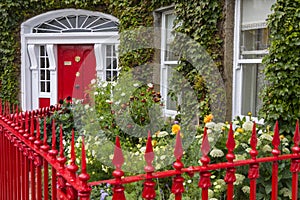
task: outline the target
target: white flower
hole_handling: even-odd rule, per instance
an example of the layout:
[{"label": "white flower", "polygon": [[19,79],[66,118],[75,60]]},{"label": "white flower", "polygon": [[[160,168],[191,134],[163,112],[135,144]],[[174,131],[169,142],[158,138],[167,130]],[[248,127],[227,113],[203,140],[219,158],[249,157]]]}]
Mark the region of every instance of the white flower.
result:
[{"label": "white flower", "polygon": [[143,154],[146,150],[146,147],[144,146],[140,148],[140,150]]},{"label": "white flower", "polygon": [[95,93],[94,91],[94,95],[98,95],[98,94],[97,90]]},{"label": "white flower", "polygon": [[150,89],[151,87],[152,89],[153,85],[152,83],[148,83],[147,85]]},{"label": "white flower", "polygon": [[268,145],[264,145],[262,149],[264,152],[271,152],[272,150],[272,148]]},{"label": "white flower", "polygon": [[191,182],[192,184],[192,179],[191,181],[190,179],[186,182],[190,184]]},{"label": "white flower", "polygon": [[112,103],[112,101],[110,100],[106,100],[106,103]]},{"label": "white flower", "polygon": [[117,85],[117,82],[111,82],[111,84],[113,87]]},{"label": "white flower", "polygon": [[280,189],[279,193],[282,194],[284,195],[282,196],[289,197],[290,200],[292,196],[291,195],[291,190],[285,187],[281,189]]},{"label": "white flower", "polygon": [[220,157],[224,156],[224,154],[222,150],[215,148],[210,152],[210,155],[213,157]]},{"label": "white flower", "polygon": [[103,82],[102,87],[107,87],[108,83],[107,82]]},{"label": "white flower", "polygon": [[236,178],[236,182],[235,180],[234,185],[238,185],[242,184],[245,178],[245,176],[241,174],[236,174],[238,173],[235,174]]},{"label": "white flower", "polygon": [[206,127],[209,129],[213,129],[215,125],[215,122],[209,122],[205,124],[205,128]]},{"label": "white flower", "polygon": [[289,149],[285,147],[284,149],[283,147],[283,153],[289,154],[290,152],[290,150]]},{"label": "white flower", "polygon": [[166,157],[166,155],[163,155],[159,157],[161,158],[159,159],[164,160]]},{"label": "white flower", "polygon": [[83,107],[87,110],[89,107],[89,105],[87,104]]},{"label": "white flower", "polygon": [[242,126],[242,128],[246,131],[251,131],[253,126],[253,122],[249,121],[245,122]]},{"label": "white flower", "polygon": [[260,138],[268,141],[272,141],[273,139],[273,137],[271,135],[267,134],[262,134],[260,137]]},{"label": "white flower", "polygon": [[94,80],[93,78],[91,81],[91,84],[95,84],[96,82],[95,78]]},{"label": "white flower", "polygon": [[121,94],[122,97],[126,95],[123,91]]},{"label": "white flower", "polygon": [[160,131],[157,133],[157,137],[164,137],[168,135],[169,135],[169,133],[165,131]]},{"label": "white flower", "polygon": [[76,77],[79,77],[80,76],[80,72],[76,72]]},{"label": "white flower", "polygon": [[135,87],[139,87],[139,85],[140,84],[136,83],[132,85]]},{"label": "white flower", "polygon": [[242,191],[245,193],[250,194],[250,187],[248,186],[244,186],[243,188],[242,186]]},{"label": "white flower", "polygon": [[118,105],[120,104],[120,101],[116,101],[115,104]]}]

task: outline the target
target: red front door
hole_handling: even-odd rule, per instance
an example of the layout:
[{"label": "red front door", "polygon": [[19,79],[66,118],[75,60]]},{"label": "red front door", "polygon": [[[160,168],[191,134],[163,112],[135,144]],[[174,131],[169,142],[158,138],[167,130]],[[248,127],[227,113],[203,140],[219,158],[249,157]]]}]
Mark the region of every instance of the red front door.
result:
[{"label": "red front door", "polygon": [[96,78],[96,64],[94,52],[94,45],[59,45],[58,48],[58,100],[67,98],[69,96],[73,98],[79,99],[83,99],[89,84],[91,83],[91,80]]}]

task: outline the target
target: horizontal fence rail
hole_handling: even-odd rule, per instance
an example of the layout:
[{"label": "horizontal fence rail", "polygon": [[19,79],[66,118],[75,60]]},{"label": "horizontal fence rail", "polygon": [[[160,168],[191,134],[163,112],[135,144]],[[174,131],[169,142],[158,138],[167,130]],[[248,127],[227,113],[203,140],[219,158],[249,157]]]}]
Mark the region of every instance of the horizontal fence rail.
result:
[{"label": "horizontal fence rail", "polygon": [[[62,128],[60,126],[60,140],[56,141],[56,127],[54,120],[52,123],[52,142],[50,147],[47,141],[47,135],[45,119],[48,116],[54,111],[60,109],[59,106],[40,109],[33,111],[19,112],[18,107],[11,106],[6,101],[0,108],[0,193],[0,200],[27,200],[56,199],[85,200],[90,199],[90,195],[91,189],[88,184],[89,176],[86,171],[86,164],[84,142],[82,138],[81,170],[79,176],[77,172],[79,168],[75,163],[75,159],[74,131],[71,140],[71,158],[67,165],[67,159],[64,155],[63,136]],[[43,133],[41,135],[40,123],[43,119],[44,125]],[[56,147],[56,143],[59,142],[59,151]],[[11,114],[11,108],[13,108],[13,114]],[[43,134],[43,140],[40,138]],[[0,105],[2,104],[0,99]]]}]

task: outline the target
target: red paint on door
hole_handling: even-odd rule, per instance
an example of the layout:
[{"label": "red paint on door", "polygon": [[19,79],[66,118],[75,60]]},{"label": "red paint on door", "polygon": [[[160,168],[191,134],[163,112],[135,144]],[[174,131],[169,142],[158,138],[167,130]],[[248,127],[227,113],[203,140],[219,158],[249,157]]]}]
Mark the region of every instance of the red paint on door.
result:
[{"label": "red paint on door", "polygon": [[84,99],[85,94],[88,87],[91,82],[91,80],[96,78],[96,64],[94,52],[94,45],[59,45],[58,48],[58,100],[67,98],[69,96],[73,98],[80,99]]},{"label": "red paint on door", "polygon": [[39,108],[49,107],[50,105],[50,98],[39,98]]}]

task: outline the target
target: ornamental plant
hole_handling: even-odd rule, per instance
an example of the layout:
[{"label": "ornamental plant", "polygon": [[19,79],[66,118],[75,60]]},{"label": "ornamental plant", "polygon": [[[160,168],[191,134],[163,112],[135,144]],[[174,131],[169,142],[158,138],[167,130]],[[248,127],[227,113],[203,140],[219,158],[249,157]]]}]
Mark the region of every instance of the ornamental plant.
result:
[{"label": "ornamental plant", "polygon": [[299,40],[300,34],[299,22],[300,18],[300,2],[296,0],[277,0],[277,1],[272,8],[274,12],[269,17],[268,22],[268,26],[270,30],[270,35],[271,43],[269,49],[269,54],[264,57],[263,62],[265,66],[265,78],[268,83],[262,93],[263,105],[259,113],[260,117],[264,119],[265,123],[273,127],[273,126],[278,119],[281,129],[281,133],[288,135],[292,135],[296,119],[300,119],[300,73],[299,69],[300,65],[299,58],[300,50],[299,46],[300,44]]}]

